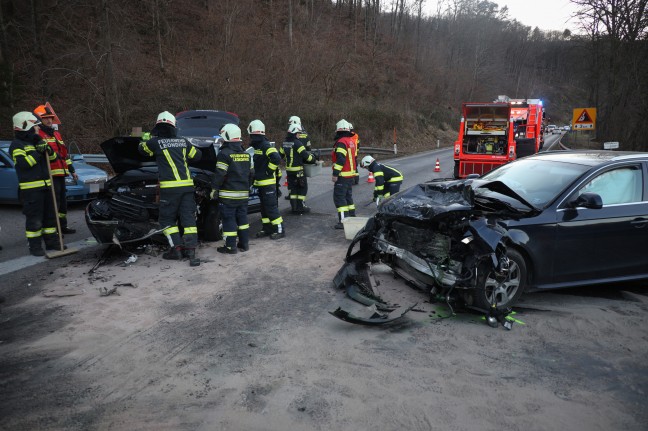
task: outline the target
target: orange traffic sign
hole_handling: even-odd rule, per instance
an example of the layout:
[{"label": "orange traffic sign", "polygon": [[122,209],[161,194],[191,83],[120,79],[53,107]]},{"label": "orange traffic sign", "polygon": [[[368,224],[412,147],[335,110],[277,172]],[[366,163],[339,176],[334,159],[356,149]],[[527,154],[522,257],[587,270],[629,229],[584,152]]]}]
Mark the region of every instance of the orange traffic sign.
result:
[{"label": "orange traffic sign", "polygon": [[596,108],[577,108],[573,110],[572,127],[575,130],[591,130],[595,129],[596,121]]}]

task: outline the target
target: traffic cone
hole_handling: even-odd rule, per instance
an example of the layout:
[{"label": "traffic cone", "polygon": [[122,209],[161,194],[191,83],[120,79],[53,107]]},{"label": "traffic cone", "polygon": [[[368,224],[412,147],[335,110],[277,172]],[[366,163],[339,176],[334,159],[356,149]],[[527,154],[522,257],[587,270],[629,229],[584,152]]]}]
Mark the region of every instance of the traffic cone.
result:
[{"label": "traffic cone", "polygon": [[374,183],[375,181],[374,177],[372,172],[370,172],[367,180],[368,183]]},{"label": "traffic cone", "polygon": [[435,167],[434,169],[434,172],[441,172],[439,159],[437,157]]},{"label": "traffic cone", "polygon": [[283,185],[283,186],[288,187],[288,182],[286,177],[284,184]]}]

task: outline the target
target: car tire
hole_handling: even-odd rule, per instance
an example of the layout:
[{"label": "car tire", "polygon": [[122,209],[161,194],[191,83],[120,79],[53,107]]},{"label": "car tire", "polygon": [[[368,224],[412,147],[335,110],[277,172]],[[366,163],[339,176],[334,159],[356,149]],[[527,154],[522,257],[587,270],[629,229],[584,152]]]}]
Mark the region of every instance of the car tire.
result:
[{"label": "car tire", "polygon": [[206,241],[218,241],[222,239],[222,227],[220,210],[218,204],[215,202],[210,202],[208,206],[207,213],[204,219],[203,230],[203,239]]},{"label": "car tire", "polygon": [[515,304],[527,288],[529,276],[527,263],[524,257],[517,250],[511,249],[507,249],[507,255],[510,261],[510,268],[509,275],[505,281],[500,283],[494,278],[492,273],[483,276],[478,282],[479,288],[476,289],[474,300],[474,305],[479,308],[485,310],[489,310],[495,301],[497,309],[505,309],[510,307]]},{"label": "car tire", "polygon": [[459,179],[459,161],[455,161],[454,165],[453,174],[453,178],[455,179]]}]

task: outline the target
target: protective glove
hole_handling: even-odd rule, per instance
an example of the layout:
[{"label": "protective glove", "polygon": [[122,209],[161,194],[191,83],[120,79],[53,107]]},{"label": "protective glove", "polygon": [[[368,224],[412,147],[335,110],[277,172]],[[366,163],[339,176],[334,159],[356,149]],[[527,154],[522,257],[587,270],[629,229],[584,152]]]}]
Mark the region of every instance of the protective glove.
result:
[{"label": "protective glove", "polygon": [[211,191],[210,195],[210,199],[216,201],[218,200],[218,191],[219,190],[215,189]]},{"label": "protective glove", "polygon": [[48,153],[46,154],[51,155],[55,152],[54,151],[47,143],[44,143],[36,145],[36,149],[39,153],[43,154]]},{"label": "protective glove", "polygon": [[382,198],[383,197],[379,196],[374,199],[376,204],[376,207],[378,207],[382,199]]}]

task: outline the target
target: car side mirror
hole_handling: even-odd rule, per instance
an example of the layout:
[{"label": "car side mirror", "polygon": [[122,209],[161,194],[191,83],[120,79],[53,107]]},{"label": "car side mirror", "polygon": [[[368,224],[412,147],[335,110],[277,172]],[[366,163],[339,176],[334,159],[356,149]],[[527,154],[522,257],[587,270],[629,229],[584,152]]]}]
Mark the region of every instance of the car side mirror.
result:
[{"label": "car side mirror", "polygon": [[601,196],[599,194],[588,192],[581,194],[574,199],[569,202],[568,205],[569,208],[573,208],[582,207],[592,209],[601,209],[603,205]]}]

